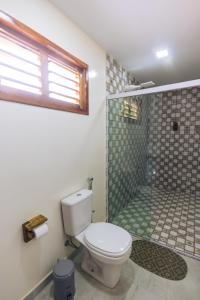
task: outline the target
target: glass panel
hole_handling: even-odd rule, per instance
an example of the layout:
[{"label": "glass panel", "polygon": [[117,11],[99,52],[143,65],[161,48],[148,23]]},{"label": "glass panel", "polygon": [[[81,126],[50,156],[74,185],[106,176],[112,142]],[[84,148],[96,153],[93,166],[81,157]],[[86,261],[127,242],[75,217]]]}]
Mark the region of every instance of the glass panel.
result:
[{"label": "glass panel", "polygon": [[[141,97],[130,97],[108,100],[108,171],[108,205],[109,221],[110,221],[123,227],[133,234],[139,235],[140,232],[144,236],[148,237],[151,218],[148,205],[151,203],[145,203],[145,207],[143,211],[143,219],[139,213],[143,207],[139,200],[144,195],[139,191],[142,187],[146,188],[147,183],[146,176],[146,167],[148,142],[148,111],[149,103],[148,99],[143,96]],[[133,113],[136,108],[136,114]]]},{"label": "glass panel", "polygon": [[[136,121],[119,115],[121,106],[128,98],[108,100],[108,174],[108,207],[109,221],[126,229],[134,236],[139,236],[156,242],[179,251],[198,257],[199,251],[193,243],[188,244],[187,234],[193,242],[198,235],[198,222],[200,202],[200,188],[199,147],[200,127],[198,109],[200,87],[185,89],[140,96],[136,96],[139,110],[139,117]],[[178,245],[177,239],[181,235]]]}]

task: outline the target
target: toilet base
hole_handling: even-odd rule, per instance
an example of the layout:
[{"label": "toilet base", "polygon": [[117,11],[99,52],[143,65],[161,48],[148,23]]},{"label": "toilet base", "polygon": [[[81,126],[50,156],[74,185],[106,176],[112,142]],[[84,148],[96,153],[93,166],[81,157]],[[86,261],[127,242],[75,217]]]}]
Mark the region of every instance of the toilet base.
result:
[{"label": "toilet base", "polygon": [[118,283],[120,276],[122,264],[117,264],[116,265],[104,263],[99,261],[95,258],[92,255],[85,247],[81,266],[83,270],[99,281],[107,287],[112,288],[116,287],[114,286]]}]

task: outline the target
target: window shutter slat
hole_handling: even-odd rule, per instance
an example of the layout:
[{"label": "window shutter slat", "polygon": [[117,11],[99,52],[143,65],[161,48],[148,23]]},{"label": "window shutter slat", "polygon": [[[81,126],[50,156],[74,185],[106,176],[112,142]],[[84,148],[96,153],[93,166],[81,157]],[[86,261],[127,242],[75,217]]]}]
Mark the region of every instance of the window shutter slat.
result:
[{"label": "window shutter slat", "polygon": [[40,59],[38,54],[32,49],[32,50],[27,47],[24,45],[20,44],[18,40],[14,38],[9,37],[8,33],[5,37],[4,33],[0,33],[0,49],[5,51],[18,57],[23,59],[23,58],[30,62],[31,62],[37,65],[40,65]]},{"label": "window shutter slat", "polygon": [[79,101],[78,100],[73,98],[74,97],[68,97],[64,95],[57,93],[55,93],[51,92],[50,94],[49,92],[49,97],[55,99],[62,101],[71,103],[75,104],[79,104]]},{"label": "window shutter slat", "polygon": [[13,81],[5,79],[1,79],[1,82],[2,86],[7,87],[13,88],[28,92],[36,94],[41,94],[41,90],[31,86],[20,83],[16,81]]},{"label": "window shutter slat", "polygon": [[14,80],[16,79],[21,82],[25,84],[27,83],[40,88],[41,86],[41,82],[39,77],[32,76],[27,74],[28,73],[22,72],[11,67],[7,67],[6,65],[2,64],[0,64],[0,76],[5,77],[8,79],[12,79]]},{"label": "window shutter slat", "polygon": [[71,80],[56,74],[52,72],[49,72],[48,78],[49,80],[49,82],[53,82],[67,87],[72,88],[76,90],[79,90],[79,84],[75,81]]},{"label": "window shutter slat", "polygon": [[14,67],[19,70],[27,72],[32,75],[41,76],[41,72],[39,66],[36,65],[15,56],[11,54],[7,53],[4,51],[0,50],[0,64],[5,64],[5,61],[7,66]]},{"label": "window shutter slat", "polygon": [[50,83],[49,86],[49,91],[52,92],[59,93],[67,96],[72,97],[78,100],[79,98],[79,93],[75,91],[71,90],[67,88],[63,88],[63,87],[54,83]]},{"label": "window shutter slat", "polygon": [[49,60],[49,62],[48,66],[49,72],[52,71],[58,75],[60,75],[66,78],[66,79],[70,79],[76,81],[74,82],[79,82],[79,72],[72,69],[68,67],[66,67],[63,63],[63,65],[56,63],[51,60]]}]

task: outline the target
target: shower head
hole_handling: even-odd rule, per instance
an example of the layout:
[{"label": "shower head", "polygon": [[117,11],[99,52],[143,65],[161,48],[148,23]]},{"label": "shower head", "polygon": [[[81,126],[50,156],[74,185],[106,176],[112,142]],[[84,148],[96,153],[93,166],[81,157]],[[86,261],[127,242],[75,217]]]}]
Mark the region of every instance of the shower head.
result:
[{"label": "shower head", "polygon": [[145,82],[140,84],[141,88],[148,88],[156,85],[155,82],[151,81],[147,82]]},{"label": "shower head", "polygon": [[125,92],[138,90],[142,88],[141,85],[126,85],[124,88],[124,90]]},{"label": "shower head", "polygon": [[136,85],[127,85],[124,87],[124,91],[126,92],[130,91],[134,91],[144,88],[148,88],[156,85],[155,84],[153,81],[148,81],[150,82],[144,82],[140,84]]}]

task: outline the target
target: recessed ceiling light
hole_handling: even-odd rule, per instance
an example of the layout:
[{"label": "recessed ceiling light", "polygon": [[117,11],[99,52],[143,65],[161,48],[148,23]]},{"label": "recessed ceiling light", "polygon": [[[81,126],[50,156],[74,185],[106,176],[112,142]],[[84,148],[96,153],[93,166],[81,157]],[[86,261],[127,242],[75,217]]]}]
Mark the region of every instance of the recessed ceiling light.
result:
[{"label": "recessed ceiling light", "polygon": [[167,57],[168,55],[169,54],[167,49],[162,49],[164,50],[160,50],[156,52],[156,57],[160,59],[161,58]]}]

